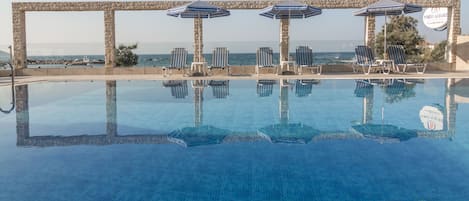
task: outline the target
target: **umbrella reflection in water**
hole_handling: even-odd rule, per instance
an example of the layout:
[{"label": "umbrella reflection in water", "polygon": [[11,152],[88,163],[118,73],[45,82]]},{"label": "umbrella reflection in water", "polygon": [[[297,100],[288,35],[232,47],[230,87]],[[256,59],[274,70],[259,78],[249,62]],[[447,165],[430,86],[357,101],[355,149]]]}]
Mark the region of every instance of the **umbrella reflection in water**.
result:
[{"label": "umbrella reflection in water", "polygon": [[290,85],[286,80],[281,80],[280,87],[280,98],[279,102],[280,106],[280,123],[278,124],[271,125],[258,129],[258,135],[264,138],[273,143],[284,143],[305,144],[311,141],[315,137],[321,134],[321,131],[317,130],[310,126],[299,123],[289,123],[289,100],[288,93]]},{"label": "umbrella reflection in water", "polygon": [[[213,126],[207,125],[203,125],[203,101],[204,99],[203,94],[204,90],[207,85],[205,80],[193,80],[192,83],[192,87],[194,90],[194,127],[187,127],[173,131],[168,136],[168,141],[187,147],[218,144],[222,143],[224,139],[232,133],[231,131],[224,129],[217,128]],[[217,82],[218,84],[222,84],[221,82]],[[220,96],[224,96],[224,94],[220,94]],[[229,84],[224,86],[229,87]],[[226,91],[230,91],[227,88]]]}]

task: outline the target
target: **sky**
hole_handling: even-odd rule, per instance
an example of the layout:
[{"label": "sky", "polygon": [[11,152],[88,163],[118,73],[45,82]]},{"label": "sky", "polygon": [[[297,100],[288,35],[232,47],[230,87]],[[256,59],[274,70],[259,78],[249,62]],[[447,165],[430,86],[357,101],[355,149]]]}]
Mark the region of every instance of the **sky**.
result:
[{"label": "sky", "polygon": [[[102,12],[32,12],[27,14],[27,31],[28,55],[66,54],[99,53],[104,51],[104,25]],[[169,46],[177,45],[191,48],[193,37],[193,20],[166,16],[165,11],[117,11],[116,16],[116,43],[121,44],[137,43],[141,46],[138,51],[142,53],[158,53],[169,52]],[[209,19],[204,21],[204,34],[205,50],[218,45],[234,46],[235,52],[254,52],[256,47],[263,45],[278,45],[279,35],[279,21],[259,16],[259,10],[232,10],[229,17]],[[352,12],[356,9],[324,9],[322,15],[300,20],[292,20],[290,27],[290,38],[293,44],[298,43],[310,43],[317,46],[321,51],[339,51],[351,48],[356,44],[363,41],[364,27],[364,18],[352,16]],[[11,5],[12,0],[0,0],[0,50],[7,50],[8,44],[12,44]],[[421,23],[422,13],[411,15],[420,21],[419,26],[420,33],[430,42],[436,42],[446,39],[446,31],[438,32],[427,28]],[[463,12],[461,16],[463,33],[469,34],[469,13]],[[377,29],[381,29],[384,22],[384,17],[377,17]],[[469,2],[462,0],[462,11],[469,10]]]}]

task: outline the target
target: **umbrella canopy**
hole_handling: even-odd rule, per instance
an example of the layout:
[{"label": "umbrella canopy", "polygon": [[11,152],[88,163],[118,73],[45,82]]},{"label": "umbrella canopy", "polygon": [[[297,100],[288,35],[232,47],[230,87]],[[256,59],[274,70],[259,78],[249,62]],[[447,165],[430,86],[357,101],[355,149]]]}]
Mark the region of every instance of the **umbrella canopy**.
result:
[{"label": "umbrella canopy", "polygon": [[227,10],[210,4],[208,2],[202,1],[195,1],[188,4],[170,9],[167,11],[167,15],[176,17],[187,18],[211,18],[229,16],[231,12]]},{"label": "umbrella canopy", "polygon": [[351,127],[357,132],[368,138],[380,140],[392,140],[405,141],[409,140],[418,136],[416,130],[412,130],[398,127],[393,125],[383,124],[364,124],[360,125],[355,125]]},{"label": "umbrella canopy", "polygon": [[356,16],[367,16],[372,15],[376,16],[393,15],[398,15],[422,11],[422,7],[417,5],[404,3],[399,2],[391,0],[381,0],[377,2],[369,5],[369,6],[362,8],[359,10],[352,13]]},{"label": "umbrella canopy", "polygon": [[282,2],[265,8],[261,11],[260,15],[271,18],[278,19],[299,19],[311,17],[316,15],[320,15],[323,11],[319,8],[318,8],[304,4],[299,3],[297,2],[291,1],[289,2]]},{"label": "umbrella canopy", "polygon": [[219,144],[223,142],[224,138],[232,133],[231,131],[210,126],[206,126],[194,127],[188,127],[171,132],[168,136],[168,140],[177,144],[187,147],[207,145]]},{"label": "umbrella canopy", "polygon": [[321,134],[321,131],[317,130],[310,126],[305,125],[300,123],[289,123],[285,124],[277,124],[264,127],[258,130],[258,135],[268,140],[273,143],[286,143],[301,144],[305,144],[311,141],[315,137]]}]

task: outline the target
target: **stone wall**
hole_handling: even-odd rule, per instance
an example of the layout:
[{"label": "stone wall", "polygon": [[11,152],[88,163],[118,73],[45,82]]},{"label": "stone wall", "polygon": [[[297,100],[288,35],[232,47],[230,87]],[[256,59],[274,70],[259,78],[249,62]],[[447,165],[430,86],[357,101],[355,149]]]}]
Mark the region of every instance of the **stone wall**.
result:
[{"label": "stone wall", "polygon": [[[121,2],[117,1],[113,2],[112,1],[104,2],[99,2],[13,2],[13,10],[34,11],[92,11],[115,10],[164,10],[191,2],[189,1],[149,1]],[[351,8],[360,8],[376,1],[377,0],[308,0],[302,1],[308,4],[326,9]],[[229,9],[261,9],[280,1],[264,1],[260,0],[254,1],[248,1],[212,1],[213,4]],[[455,1],[451,0],[400,0],[403,2],[413,3],[427,7],[452,7]]]}]

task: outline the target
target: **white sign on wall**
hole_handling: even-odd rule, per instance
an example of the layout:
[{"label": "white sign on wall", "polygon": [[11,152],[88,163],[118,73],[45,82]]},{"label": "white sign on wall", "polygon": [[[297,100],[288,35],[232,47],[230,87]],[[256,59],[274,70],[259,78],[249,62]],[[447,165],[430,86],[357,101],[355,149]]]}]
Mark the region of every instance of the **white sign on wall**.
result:
[{"label": "white sign on wall", "polygon": [[427,8],[424,13],[423,16],[423,21],[426,26],[431,29],[433,29],[439,31],[445,30],[447,28],[448,18],[448,8],[444,7],[440,8]]}]

